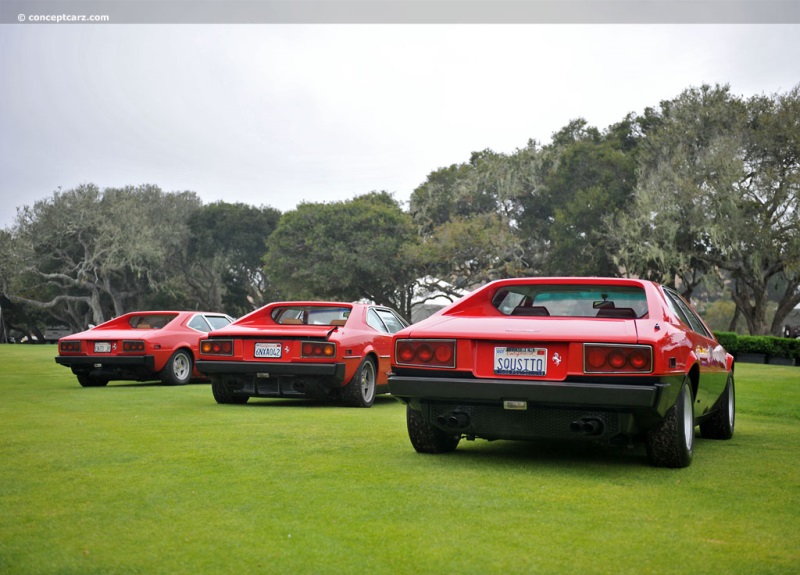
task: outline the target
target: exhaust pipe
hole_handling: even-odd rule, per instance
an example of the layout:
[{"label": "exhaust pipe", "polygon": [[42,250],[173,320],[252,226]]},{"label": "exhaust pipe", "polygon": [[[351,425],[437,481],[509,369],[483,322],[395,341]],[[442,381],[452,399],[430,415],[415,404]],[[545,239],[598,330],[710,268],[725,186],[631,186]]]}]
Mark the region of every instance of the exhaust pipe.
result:
[{"label": "exhaust pipe", "polygon": [[452,429],[463,429],[469,426],[470,422],[470,417],[466,412],[454,411],[447,414],[437,416],[436,421],[440,426],[446,427]]},{"label": "exhaust pipe", "polygon": [[598,436],[602,434],[604,429],[604,424],[602,420],[595,418],[581,418],[581,419],[574,421],[570,424],[570,431],[579,434],[586,436]]}]

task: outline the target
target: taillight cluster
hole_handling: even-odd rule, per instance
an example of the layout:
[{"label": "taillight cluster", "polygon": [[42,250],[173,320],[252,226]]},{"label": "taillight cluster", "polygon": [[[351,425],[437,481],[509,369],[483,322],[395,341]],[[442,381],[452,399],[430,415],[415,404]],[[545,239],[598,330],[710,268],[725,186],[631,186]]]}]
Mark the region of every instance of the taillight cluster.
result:
[{"label": "taillight cluster", "polygon": [[652,350],[651,346],[584,344],[584,372],[589,373],[650,373],[652,369]]},{"label": "taillight cluster", "polygon": [[145,342],[142,340],[126,340],[122,342],[122,352],[145,352]]},{"label": "taillight cluster", "polygon": [[334,343],[326,342],[318,342],[306,341],[301,343],[301,353],[302,357],[311,358],[331,358],[336,356],[336,346]]},{"label": "taillight cluster", "polygon": [[72,353],[81,351],[81,341],[59,341],[59,348],[61,352],[72,352]]},{"label": "taillight cluster", "polygon": [[456,366],[456,344],[455,340],[421,339],[401,339],[396,341],[395,354],[395,364],[400,365],[407,365],[452,368]]},{"label": "taillight cluster", "polygon": [[219,339],[207,339],[201,341],[199,347],[201,354],[208,355],[214,355],[233,356],[233,340]]}]

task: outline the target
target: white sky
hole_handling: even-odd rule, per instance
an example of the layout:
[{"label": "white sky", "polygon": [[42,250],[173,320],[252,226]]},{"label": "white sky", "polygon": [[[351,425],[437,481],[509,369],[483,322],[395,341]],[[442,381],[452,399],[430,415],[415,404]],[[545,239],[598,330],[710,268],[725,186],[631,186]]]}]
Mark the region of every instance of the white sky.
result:
[{"label": "white sky", "polygon": [[321,202],[347,199],[374,190],[388,190],[403,202],[433,169],[467,161],[471,152],[488,148],[505,154],[525,146],[529,138],[545,142],[570,120],[581,116],[600,129],[702,83],[729,83],[734,93],[745,95],[786,91],[800,82],[800,25],[328,25],[81,25],[0,26],[0,228],[12,225],[18,207],[89,181],[103,187],[156,183],[165,191],[196,191],[205,203],[222,199],[291,210],[301,201]]}]

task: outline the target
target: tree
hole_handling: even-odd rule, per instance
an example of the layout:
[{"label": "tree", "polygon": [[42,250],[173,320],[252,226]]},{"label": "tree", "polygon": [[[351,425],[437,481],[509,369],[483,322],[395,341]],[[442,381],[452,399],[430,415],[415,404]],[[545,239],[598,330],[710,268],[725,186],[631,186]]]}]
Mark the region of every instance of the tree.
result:
[{"label": "tree", "polygon": [[[674,284],[689,296],[706,276],[718,277],[730,286],[732,297],[752,334],[779,333],[782,320],[800,300],[800,259],[798,183],[800,148],[800,111],[797,88],[782,96],[759,96],[746,101],[731,94],[728,86],[704,86],[687,90],[673,100],[662,102],[659,110],[647,110],[640,124],[644,133],[635,198],[628,212],[606,220],[621,237],[614,255],[628,273]],[[785,286],[771,324],[768,320],[770,285]]]},{"label": "tree", "polygon": [[422,278],[423,287],[433,296],[457,297],[463,290],[499,277],[524,275],[530,267],[524,258],[525,248],[517,233],[518,204],[513,195],[516,189],[509,157],[487,150],[472,153],[469,162],[440,169],[430,174],[425,182],[412,193],[409,210],[418,228],[420,241],[414,248],[413,258],[423,271]]},{"label": "tree", "polygon": [[267,240],[277,227],[282,213],[271,207],[256,207],[241,203],[227,203],[221,201],[203,206],[192,213],[187,222],[190,235],[184,268],[186,273],[174,277],[176,292],[184,291],[206,310],[223,310],[235,316],[243,315],[275,298],[275,292],[263,272],[262,259],[268,245]]},{"label": "tree", "polygon": [[609,254],[607,229],[601,224],[604,218],[619,211],[631,198],[635,181],[634,141],[631,137],[631,120],[627,119],[603,132],[587,125],[584,119],[576,119],[554,134],[551,144],[541,149],[535,157],[528,154],[527,168],[529,172],[524,192],[517,195],[521,209],[520,222],[520,233],[529,238],[533,249],[542,255],[539,265],[539,272],[555,275],[618,275],[618,269]]},{"label": "tree", "polygon": [[365,299],[393,307],[406,317],[410,317],[413,290],[418,273],[409,257],[408,247],[416,238],[411,218],[387,192],[372,192],[347,201],[328,203],[301,203],[296,210],[284,213],[270,240],[264,263],[265,273],[284,299],[331,299],[349,301]]},{"label": "tree", "polygon": [[[713,262],[730,274],[733,281],[732,297],[747,322],[750,333],[780,335],[784,319],[800,301],[800,85],[784,94],[754,96],[747,103],[747,119],[742,158],[744,172],[735,188],[732,200],[725,205],[730,208],[722,213],[722,230],[713,251]],[[767,318],[769,290],[779,286],[778,307],[770,323]]]},{"label": "tree", "polygon": [[189,192],[166,194],[157,187],[149,185],[100,191],[97,186],[86,184],[71,190],[55,192],[52,197],[21,208],[11,232],[14,256],[13,275],[4,282],[5,294],[11,301],[46,311],[57,321],[78,330],[141,306],[147,295],[165,285],[174,272],[178,253],[185,244],[187,235],[186,218],[200,203],[195,194]]},{"label": "tree", "polygon": [[737,154],[741,147],[743,108],[726,86],[703,86],[685,91],[674,100],[662,102],[659,110],[648,109],[639,123],[644,135],[639,155],[639,175],[634,202],[629,210],[607,220],[610,227],[618,231],[620,240],[615,251],[616,261],[629,275],[648,278],[674,287],[690,298],[694,290],[704,279],[711,269],[709,258],[713,238],[717,233],[719,202],[727,198],[741,172],[741,163]]}]

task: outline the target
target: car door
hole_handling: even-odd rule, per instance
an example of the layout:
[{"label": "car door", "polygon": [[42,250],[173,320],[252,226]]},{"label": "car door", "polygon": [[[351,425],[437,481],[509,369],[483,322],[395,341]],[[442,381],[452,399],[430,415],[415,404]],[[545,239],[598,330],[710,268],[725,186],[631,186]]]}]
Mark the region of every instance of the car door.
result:
[{"label": "car door", "polygon": [[716,400],[724,390],[727,380],[727,366],[722,348],[699,316],[689,304],[676,292],[665,288],[664,292],[672,309],[686,328],[686,333],[691,342],[700,367],[700,378],[697,395],[695,399],[695,415],[702,415],[712,408]]}]

